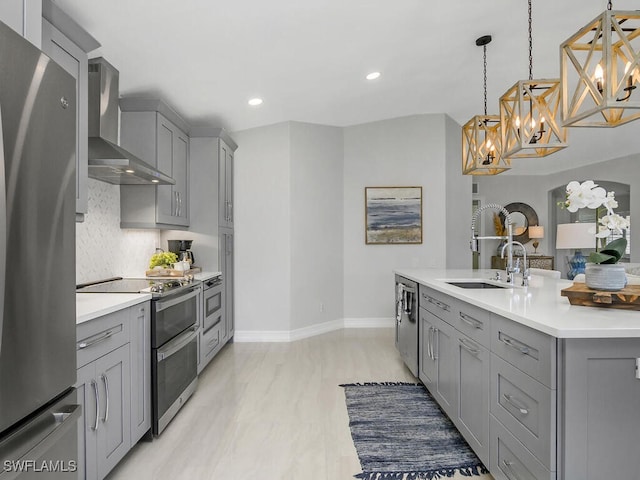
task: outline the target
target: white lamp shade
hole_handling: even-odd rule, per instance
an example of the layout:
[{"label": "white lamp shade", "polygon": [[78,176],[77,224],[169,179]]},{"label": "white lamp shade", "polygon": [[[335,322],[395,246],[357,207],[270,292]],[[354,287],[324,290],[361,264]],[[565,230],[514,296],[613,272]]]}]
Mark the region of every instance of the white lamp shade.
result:
[{"label": "white lamp shade", "polygon": [[544,227],[542,226],[529,226],[528,228],[529,238],[534,239],[540,239],[544,238]]},{"label": "white lamp shade", "polygon": [[592,248],[596,248],[595,226],[591,223],[572,223],[568,224],[557,224],[556,249],[571,249]]}]

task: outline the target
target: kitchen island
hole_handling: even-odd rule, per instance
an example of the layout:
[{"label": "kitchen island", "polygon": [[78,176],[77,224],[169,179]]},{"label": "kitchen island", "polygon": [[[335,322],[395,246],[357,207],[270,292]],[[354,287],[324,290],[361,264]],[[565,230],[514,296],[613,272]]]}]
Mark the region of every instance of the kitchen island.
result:
[{"label": "kitchen island", "polygon": [[[517,275],[515,287],[494,281],[496,270],[399,269],[396,274],[419,284],[419,318],[418,323],[419,377],[496,479],[566,479],[637,478],[640,464],[637,448],[640,443],[640,381],[636,366],[640,363],[640,312],[606,308],[573,306],[559,293],[573,282],[534,275],[527,287],[519,287],[521,279]],[[448,283],[478,281],[509,288],[467,289]]]}]

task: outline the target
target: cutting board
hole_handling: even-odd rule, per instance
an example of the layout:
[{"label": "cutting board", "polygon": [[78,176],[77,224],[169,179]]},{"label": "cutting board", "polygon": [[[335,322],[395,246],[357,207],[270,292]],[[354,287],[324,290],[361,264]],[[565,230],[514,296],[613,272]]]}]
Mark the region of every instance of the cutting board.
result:
[{"label": "cutting board", "polygon": [[640,285],[628,285],[623,289],[616,291],[599,291],[590,289],[585,283],[575,283],[570,287],[566,288],[561,291],[561,295],[567,297],[572,305],[614,308],[632,310],[640,310]]},{"label": "cutting board", "polygon": [[148,277],[182,277],[189,274],[191,275],[202,272],[200,267],[196,267],[186,271],[177,270],[173,269],[157,269],[147,270],[144,274]]}]

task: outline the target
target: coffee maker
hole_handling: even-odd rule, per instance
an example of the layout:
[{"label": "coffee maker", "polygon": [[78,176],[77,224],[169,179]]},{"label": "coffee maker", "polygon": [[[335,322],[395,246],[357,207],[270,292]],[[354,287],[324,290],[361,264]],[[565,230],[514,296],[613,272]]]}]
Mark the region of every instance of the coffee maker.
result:
[{"label": "coffee maker", "polygon": [[195,258],[193,252],[191,251],[191,247],[193,240],[168,240],[168,245],[169,251],[175,253],[180,261],[188,261],[193,268],[195,262]]}]

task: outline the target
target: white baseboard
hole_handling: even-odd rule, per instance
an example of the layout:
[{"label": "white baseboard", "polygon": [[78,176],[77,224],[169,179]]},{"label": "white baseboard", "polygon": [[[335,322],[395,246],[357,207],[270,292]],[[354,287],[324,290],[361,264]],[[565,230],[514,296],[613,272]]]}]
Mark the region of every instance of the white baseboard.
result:
[{"label": "white baseboard", "polygon": [[345,328],[392,328],[395,323],[394,318],[346,318],[344,319],[338,319],[320,324],[310,326],[288,331],[265,331],[243,330],[236,330],[234,334],[234,342],[257,342],[261,343],[276,342],[290,342],[307,338]]},{"label": "white baseboard", "polygon": [[392,317],[382,317],[378,318],[344,318],[344,328],[393,328],[395,325],[395,319]]}]

